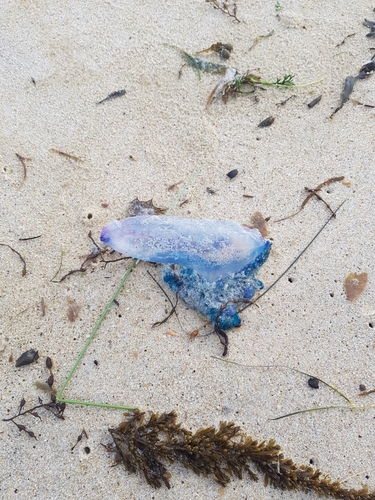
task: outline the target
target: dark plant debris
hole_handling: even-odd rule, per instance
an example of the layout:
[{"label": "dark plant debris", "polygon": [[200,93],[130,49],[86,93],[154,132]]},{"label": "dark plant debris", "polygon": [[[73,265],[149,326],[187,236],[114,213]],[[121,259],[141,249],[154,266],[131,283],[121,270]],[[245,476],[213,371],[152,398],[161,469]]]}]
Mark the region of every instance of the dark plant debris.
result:
[{"label": "dark plant debris", "polygon": [[366,19],[365,20],[363,23],[363,25],[369,28],[370,28],[370,32],[366,34],[366,37],[371,38],[375,38],[375,23],[374,21],[370,21]]},{"label": "dark plant debris", "polygon": [[46,304],[44,298],[42,298],[41,301],[41,309],[42,317],[44,317],[46,313]]},{"label": "dark plant debris", "polygon": [[25,260],[19,252],[14,249],[9,245],[4,243],[0,243],[0,246],[8,247],[11,251],[17,254],[21,260],[23,264],[22,276],[25,276],[26,274],[26,262]]},{"label": "dark plant debris", "polygon": [[25,366],[34,362],[38,360],[39,358],[38,351],[34,350],[35,349],[30,349],[22,354],[16,361],[16,365],[14,365],[18,368],[19,367]]},{"label": "dark plant debris", "polygon": [[[360,396],[367,396],[371,394],[375,393],[375,389],[369,390],[367,392],[365,388],[364,391],[363,391],[357,395]],[[361,387],[360,385],[360,389],[361,391]]]},{"label": "dark plant debris", "polygon": [[27,241],[37,239],[41,237],[43,235],[38,235],[36,236],[24,238],[19,238],[19,241]]},{"label": "dark plant debris", "polygon": [[109,94],[107,97],[96,103],[98,105],[109,100],[120,97],[126,94],[126,90],[124,89],[116,91],[115,91]]},{"label": "dark plant debris", "polygon": [[345,279],[344,283],[344,287],[346,294],[348,300],[352,302],[356,300],[363,292],[367,284],[368,278],[368,274],[365,272],[360,274],[350,273]]},{"label": "dark plant debris", "polygon": [[[157,207],[153,204],[153,200],[151,199],[147,201],[142,201],[136,198],[131,202],[130,201],[128,208],[127,213],[129,217],[136,216],[152,215],[156,215],[165,214],[166,209],[161,208]],[[175,187],[178,183],[175,183],[171,188]]]},{"label": "dark plant debris", "polygon": [[283,106],[290,100],[295,97],[297,96],[295,95],[293,95],[288,98],[284,100],[279,103],[275,104],[278,106]]},{"label": "dark plant debris", "polygon": [[221,58],[225,59],[229,59],[232,51],[233,51],[233,44],[229,43],[216,42],[216,43],[212,45],[208,48],[198,52],[196,53],[199,54],[213,51],[214,52],[218,53]]},{"label": "dark plant debris", "polygon": [[156,322],[152,325],[152,328],[159,326],[163,324],[168,321],[169,318],[174,314],[176,314],[177,319],[178,318],[177,314],[176,309],[178,302],[178,294],[176,294],[176,302],[177,303],[173,304],[169,296],[162,286],[161,286],[152,274],[147,270],[147,272],[151,278],[158,287],[160,289],[167,299],[172,307],[171,311],[170,312],[163,320]]},{"label": "dark plant debris", "polygon": [[223,357],[227,356],[229,347],[229,339],[227,334],[224,330],[220,329],[216,323],[215,322],[214,330],[217,335],[218,335],[220,342],[224,347],[223,353],[222,355]]},{"label": "dark plant debris", "polygon": [[217,0],[206,0],[206,2],[212,4],[214,8],[219,10],[235,20],[239,23],[241,22],[237,17],[237,7],[236,3],[230,4],[224,1],[220,2]]},{"label": "dark plant debris", "polygon": [[362,65],[357,76],[347,76],[344,83],[344,87],[341,93],[341,100],[340,104],[331,115],[331,118],[340,110],[349,99],[350,96],[353,91],[355,83],[360,79],[364,79],[371,75],[375,70],[375,55],[368,61]]},{"label": "dark plant debris", "polygon": [[218,429],[214,427],[202,428],[193,433],[176,422],[178,416],[174,411],[159,415],[153,412],[147,421],[144,412],[135,411],[125,413],[125,420],[116,428],[109,430],[114,443],[112,447],[106,446],[107,451],[116,452],[116,463],[122,463],[129,473],[143,474],[148,484],[154,488],[170,487],[171,474],[165,464],[178,462],[198,475],[212,478],[222,486],[226,486],[233,478],[243,479],[245,474],[253,481],[259,481],[259,473],[263,474],[265,486],[270,485],[277,489],[316,493],[321,496],[352,500],[375,500],[375,493],[369,493],[367,485],[358,490],[344,488],[338,481],[334,481],[309,465],[297,465],[283,454],[279,445],[273,440],[259,442],[246,434],[240,427],[231,422],[221,422]]},{"label": "dark plant debris", "polygon": [[226,174],[228,178],[232,180],[233,179],[238,175],[238,170],[236,169],[234,169],[232,170]]},{"label": "dark plant debris", "polygon": [[17,157],[20,161],[22,165],[23,169],[23,179],[21,185],[22,186],[26,179],[27,175],[27,167],[26,162],[28,161],[32,161],[32,159],[31,158],[27,158],[22,156],[17,153],[15,153]]},{"label": "dark plant debris", "polygon": [[331,208],[322,198],[318,193],[325,187],[335,182],[339,182],[344,180],[344,176],[339,176],[337,177],[332,177],[321,183],[314,189],[305,188],[309,193],[303,202],[299,210],[293,214],[281,219],[276,220],[275,222],[280,222],[286,220],[295,216],[301,212],[305,207],[312,197],[315,197],[324,203],[330,211],[335,218],[335,215]]},{"label": "dark plant debris", "polygon": [[92,251],[84,260],[81,265],[79,269],[75,269],[70,271],[63,276],[60,280],[56,281],[54,279],[59,273],[61,266],[60,262],[60,267],[54,277],[51,281],[54,283],[60,283],[66,279],[69,276],[78,272],[82,273],[86,272],[92,262],[96,262],[96,260],[99,256],[101,258],[101,262],[107,264],[111,262],[115,262],[121,260],[127,259],[129,257],[123,257],[112,261],[108,261],[104,260],[102,256],[106,253],[107,249],[102,250],[93,239],[91,231],[88,234],[88,236],[95,246],[95,250]]},{"label": "dark plant debris", "polygon": [[47,381],[47,385],[51,388],[50,402],[44,404],[40,396],[38,399],[38,404],[27,410],[22,411],[26,403],[26,401],[23,397],[20,403],[18,411],[13,417],[1,419],[5,422],[11,422],[21,431],[25,431],[31,438],[37,439],[34,432],[29,429],[24,425],[20,424],[16,421],[19,417],[23,417],[27,415],[30,415],[41,420],[39,413],[35,410],[43,409],[42,408],[53,414],[58,419],[64,420],[64,412],[67,404],[57,402],[55,395],[56,391],[53,387],[54,378],[52,372],[52,360],[48,356],[46,359],[46,366],[50,372],[50,376]]},{"label": "dark plant debris", "polygon": [[88,435],[84,428],[82,431],[80,435],[78,437],[76,442],[72,448],[71,447],[71,452],[73,452],[73,451],[78,444],[83,438],[84,436],[87,440],[88,439]]},{"label": "dark plant debris", "polygon": [[263,128],[271,126],[274,122],[276,117],[270,116],[258,124],[259,129],[260,128]]},{"label": "dark plant debris", "polygon": [[306,105],[311,109],[312,108],[320,102],[322,98],[322,95],[319,96],[311,101],[311,102]]},{"label": "dark plant debris", "polygon": [[352,33],[352,34],[347,35],[340,43],[336,45],[336,48],[341,46],[344,45],[347,39],[356,35],[356,33]]},{"label": "dark plant debris", "polygon": [[50,151],[60,155],[66,158],[71,159],[78,162],[83,162],[83,160],[78,157],[72,155],[68,153],[58,150],[54,148],[51,148]]}]

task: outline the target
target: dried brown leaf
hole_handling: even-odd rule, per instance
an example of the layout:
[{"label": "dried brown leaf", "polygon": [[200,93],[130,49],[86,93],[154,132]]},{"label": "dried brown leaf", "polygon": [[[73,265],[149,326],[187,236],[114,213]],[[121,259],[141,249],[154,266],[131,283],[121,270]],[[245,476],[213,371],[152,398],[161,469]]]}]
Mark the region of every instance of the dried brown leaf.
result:
[{"label": "dried brown leaf", "polygon": [[348,300],[352,302],[356,300],[363,292],[367,284],[368,278],[368,274],[364,272],[360,274],[350,273],[346,278],[344,282],[344,286],[347,297]]}]

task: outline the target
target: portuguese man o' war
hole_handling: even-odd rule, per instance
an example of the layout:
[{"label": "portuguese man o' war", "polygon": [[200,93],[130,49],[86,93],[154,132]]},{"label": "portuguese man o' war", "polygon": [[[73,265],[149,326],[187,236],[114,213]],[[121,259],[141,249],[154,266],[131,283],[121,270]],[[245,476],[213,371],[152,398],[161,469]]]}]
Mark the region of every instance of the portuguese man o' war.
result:
[{"label": "portuguese man o' war", "polygon": [[101,241],[122,254],[141,260],[163,264],[163,278],[170,288],[180,296],[187,305],[209,319],[221,330],[228,330],[240,324],[241,320],[237,311],[237,304],[251,300],[257,290],[263,289],[263,283],[256,278],[257,271],[266,260],[270,252],[271,242],[263,238],[257,229],[251,229],[231,221],[217,220],[197,220],[178,217],[152,215],[131,217],[118,221],[113,221],[101,231]]}]

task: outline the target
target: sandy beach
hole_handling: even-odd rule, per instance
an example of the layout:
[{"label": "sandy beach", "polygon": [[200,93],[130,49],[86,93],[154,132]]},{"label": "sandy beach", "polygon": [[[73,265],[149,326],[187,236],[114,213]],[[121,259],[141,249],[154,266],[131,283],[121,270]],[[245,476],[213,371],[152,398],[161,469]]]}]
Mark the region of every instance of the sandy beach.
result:
[{"label": "sandy beach", "polygon": [[[129,474],[102,445],[112,442],[108,430],[121,423],[123,410],[68,403],[62,421],[41,407],[37,416],[22,416],[14,421],[35,434],[34,438],[6,419],[17,414],[21,399],[25,399],[24,411],[51,397],[34,385],[53,375],[53,387],[60,390],[103,311],[130,266],[130,259],[106,264],[98,257],[60,282],[69,271],[78,269],[96,247],[88,234],[98,243],[102,228],[115,219],[125,218],[132,199],[152,200],[157,207],[169,208],[188,181],[199,172],[172,211],[173,215],[198,219],[223,219],[249,225],[254,212],[261,212],[267,223],[272,252],[258,274],[267,289],[294,260],[342,202],[346,201],[312,245],[277,284],[253,306],[241,312],[242,326],[228,332],[229,350],[226,359],[248,367],[223,362],[221,340],[209,328],[193,339],[189,335],[206,321],[180,300],[176,314],[158,328],[151,327],[170,313],[171,305],[149,273],[162,285],[160,266],[142,261],[133,269],[64,391],[64,399],[133,407],[158,413],[175,411],[182,426],[192,432],[230,420],[259,442],[274,439],[295,463],[314,467],[348,488],[375,490],[374,415],[375,394],[359,397],[361,384],[368,392],[375,388],[374,140],[375,78],[371,73],[356,81],[350,97],[336,114],[346,77],[356,76],[375,53],[375,42],[363,20],[375,21],[374,5],[367,0],[322,2],[237,0],[236,19],[203,0],[187,2],[107,1],[48,3],[4,0],[1,7],[0,32],[1,131],[0,136],[0,375],[2,398],[0,421],[0,497],[6,499],[123,499],[150,500],[233,499],[316,500],[318,494],[280,490],[265,485],[260,472],[258,482],[234,478],[224,489],[211,477],[198,476],[178,463],[169,465],[171,488],[152,489],[141,474]],[[195,71],[185,60],[181,51],[273,83],[291,74],[294,85],[287,88],[259,84],[253,93],[229,95],[226,105],[218,94],[207,109],[207,99],[223,75]],[[367,273],[369,282],[355,301],[348,301],[343,282],[350,273]],[[197,53],[218,42],[234,46],[228,60],[213,52]],[[298,211],[310,190],[337,176],[344,179],[326,184],[308,203],[296,216],[277,222]],[[30,348],[38,351],[39,360],[16,369],[15,361]],[[345,407],[297,414],[278,420],[271,420],[300,410],[332,406]],[[338,390],[321,383],[315,390],[301,372],[312,374]],[[257,127],[267,117],[275,118],[270,127]],[[236,168],[239,172],[231,181],[226,174]],[[46,357],[52,358],[51,373],[46,366]],[[307,104],[322,95],[314,108]],[[121,255],[105,253],[108,260]]]}]

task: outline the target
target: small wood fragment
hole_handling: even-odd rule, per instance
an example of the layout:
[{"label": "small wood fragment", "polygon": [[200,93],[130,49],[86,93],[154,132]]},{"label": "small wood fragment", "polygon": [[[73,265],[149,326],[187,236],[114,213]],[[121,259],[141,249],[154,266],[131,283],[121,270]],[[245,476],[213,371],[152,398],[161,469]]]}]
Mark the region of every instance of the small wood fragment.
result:
[{"label": "small wood fragment", "polygon": [[79,158],[68,153],[66,153],[62,151],[58,150],[54,148],[51,148],[50,151],[60,155],[66,158],[74,160],[74,161],[83,162],[83,160]]},{"label": "small wood fragment", "polygon": [[311,109],[312,108],[321,101],[322,97],[322,95],[319,96],[311,101],[311,102],[306,105]]}]

